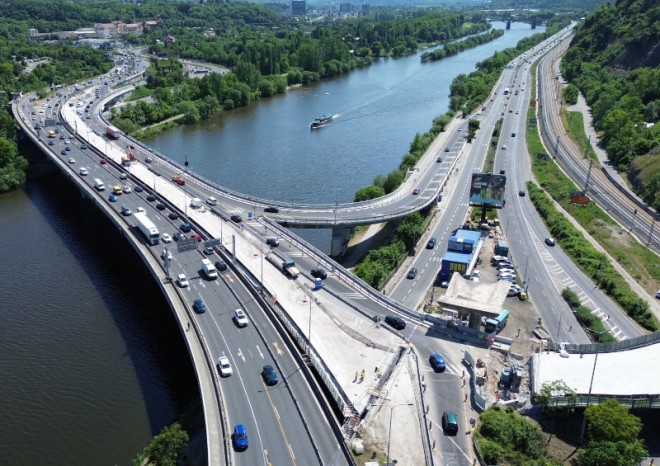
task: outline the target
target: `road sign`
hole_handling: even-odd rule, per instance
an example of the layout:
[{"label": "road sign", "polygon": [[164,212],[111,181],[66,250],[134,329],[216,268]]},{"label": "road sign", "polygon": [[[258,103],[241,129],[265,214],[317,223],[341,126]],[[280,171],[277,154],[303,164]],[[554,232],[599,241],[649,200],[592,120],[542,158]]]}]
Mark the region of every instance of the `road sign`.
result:
[{"label": "road sign", "polygon": [[178,249],[176,250],[180,253],[183,252],[197,249],[197,246],[198,242],[196,238],[188,238],[190,239],[180,240],[177,243]]}]

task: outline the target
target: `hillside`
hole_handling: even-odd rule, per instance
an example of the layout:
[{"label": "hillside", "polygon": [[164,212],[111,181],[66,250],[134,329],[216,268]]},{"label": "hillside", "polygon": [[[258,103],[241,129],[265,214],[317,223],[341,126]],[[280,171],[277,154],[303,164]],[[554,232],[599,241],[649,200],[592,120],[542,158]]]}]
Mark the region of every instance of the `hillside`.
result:
[{"label": "hillside", "polygon": [[656,210],[660,210],[660,113],[660,6],[657,0],[621,0],[612,5],[602,5],[586,18],[579,28],[562,62],[562,72],[567,79],[578,86],[592,109],[595,126],[602,134],[602,142],[610,158],[621,172],[625,172],[637,193]]}]

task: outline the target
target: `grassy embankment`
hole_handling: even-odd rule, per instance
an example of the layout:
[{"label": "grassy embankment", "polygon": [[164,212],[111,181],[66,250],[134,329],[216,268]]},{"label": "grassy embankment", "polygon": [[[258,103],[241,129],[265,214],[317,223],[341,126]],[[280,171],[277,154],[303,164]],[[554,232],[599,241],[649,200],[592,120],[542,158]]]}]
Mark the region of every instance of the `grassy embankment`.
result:
[{"label": "grassy embankment", "polygon": [[[660,262],[655,254],[638,243],[601,209],[593,201],[587,206],[579,206],[570,203],[570,193],[579,189],[564,174],[553,161],[539,158],[537,154],[546,152],[535,125],[530,121],[534,116],[535,101],[531,100],[526,133],[528,151],[532,156],[532,170],[541,187],[532,182],[527,183],[531,200],[551,232],[563,249],[576,264],[585,273],[632,318],[649,331],[659,329],[658,320],[650,313],[648,303],[637,296],[626,281],[614,268],[606,255],[597,251],[572,223],[553,204],[551,198],[558,203],[616,260],[643,286],[650,291],[660,278]],[[532,96],[536,95],[535,63],[532,68]]]}]

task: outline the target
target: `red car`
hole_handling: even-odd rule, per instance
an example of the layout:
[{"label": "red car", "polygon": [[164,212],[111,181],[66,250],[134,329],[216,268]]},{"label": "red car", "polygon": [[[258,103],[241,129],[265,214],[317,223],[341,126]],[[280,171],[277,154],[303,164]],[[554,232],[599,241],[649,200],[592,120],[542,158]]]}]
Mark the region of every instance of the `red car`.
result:
[{"label": "red car", "polygon": [[414,195],[418,195],[420,191],[421,190],[417,187],[413,189],[412,194]]},{"label": "red car", "polygon": [[172,181],[176,182],[177,184],[181,186],[185,185],[185,180],[183,176],[179,175],[175,175],[172,177]]},{"label": "red car", "polygon": [[101,159],[100,162],[100,164],[105,164],[108,162],[104,159]]}]

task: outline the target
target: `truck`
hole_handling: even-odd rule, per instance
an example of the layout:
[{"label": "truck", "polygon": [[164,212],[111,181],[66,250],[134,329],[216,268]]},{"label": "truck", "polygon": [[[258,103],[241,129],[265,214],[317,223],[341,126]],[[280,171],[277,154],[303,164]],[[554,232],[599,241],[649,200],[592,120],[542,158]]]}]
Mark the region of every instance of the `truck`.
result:
[{"label": "truck", "polygon": [[266,257],[268,261],[277,267],[281,269],[284,274],[293,279],[296,279],[300,273],[296,267],[294,261],[290,259],[286,259],[282,260],[277,256],[273,254],[268,254]]},{"label": "truck", "polygon": [[487,319],[485,323],[485,333],[492,333],[496,332],[499,333],[505,326],[509,316],[509,310],[504,310],[494,319]]},{"label": "truck", "polygon": [[122,134],[120,130],[113,126],[107,126],[106,131],[106,136],[111,139],[119,139],[120,135]]},{"label": "truck", "polygon": [[208,279],[211,280],[216,279],[218,276],[217,269],[209,259],[205,258],[201,260],[201,266],[202,270]]},{"label": "truck", "polygon": [[155,245],[160,243],[160,234],[157,228],[153,222],[148,218],[146,212],[136,212],[133,216],[137,222],[136,226],[143,234],[147,240],[151,245]]}]

